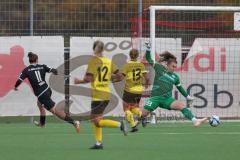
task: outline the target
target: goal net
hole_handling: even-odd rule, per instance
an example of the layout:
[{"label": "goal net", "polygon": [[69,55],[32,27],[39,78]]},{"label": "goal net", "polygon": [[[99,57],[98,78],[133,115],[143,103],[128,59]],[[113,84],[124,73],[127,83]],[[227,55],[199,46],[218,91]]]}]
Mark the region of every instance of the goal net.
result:
[{"label": "goal net", "polygon": [[[141,43],[146,40],[150,40],[152,46],[151,53],[153,58],[158,61],[158,55],[164,51],[168,51],[174,54],[178,60],[178,67],[176,71],[179,75],[183,85],[191,95],[195,97],[194,105],[191,109],[197,117],[202,117],[214,115],[218,115],[222,118],[231,119],[240,119],[240,98],[239,100],[240,86],[239,72],[240,66],[240,7],[231,7],[191,6],[150,6],[148,10],[143,12],[143,20],[142,18],[143,27]],[[158,109],[155,114],[162,119],[177,119],[182,117],[181,113],[173,111],[169,111]],[[173,95],[176,99],[185,101],[185,98],[175,89]],[[150,77],[154,77],[154,73],[151,68]]]}]

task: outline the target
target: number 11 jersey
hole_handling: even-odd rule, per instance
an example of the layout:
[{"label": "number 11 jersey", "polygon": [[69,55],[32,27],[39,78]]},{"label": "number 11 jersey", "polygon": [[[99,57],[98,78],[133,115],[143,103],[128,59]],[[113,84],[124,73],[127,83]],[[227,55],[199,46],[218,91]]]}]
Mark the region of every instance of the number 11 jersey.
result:
[{"label": "number 11 jersey", "polygon": [[39,97],[45,92],[46,92],[49,87],[45,80],[45,76],[47,72],[51,72],[52,69],[46,66],[47,65],[35,64],[31,64],[23,70],[19,77],[19,80],[23,81],[24,79],[28,78],[29,81],[31,85],[34,92],[35,96]]}]

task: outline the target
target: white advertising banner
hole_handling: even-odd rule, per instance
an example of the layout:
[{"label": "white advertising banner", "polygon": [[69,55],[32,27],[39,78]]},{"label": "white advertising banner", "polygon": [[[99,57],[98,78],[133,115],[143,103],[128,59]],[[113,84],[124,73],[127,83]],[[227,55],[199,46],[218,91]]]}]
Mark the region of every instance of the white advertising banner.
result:
[{"label": "white advertising banner", "polygon": [[[216,114],[222,117],[240,117],[239,100],[239,70],[240,48],[240,39],[225,39],[197,38],[190,49],[188,60],[187,59],[181,67],[181,52],[182,48],[181,39],[167,38],[156,38],[156,50],[157,54],[161,53],[166,50],[174,54],[178,57],[179,66],[176,72],[180,75],[183,84],[195,98],[194,105],[192,109],[197,116],[209,116]],[[131,38],[88,37],[71,37],[71,58],[79,57],[78,61],[72,61],[71,64],[76,68],[76,62],[82,65],[78,69],[72,69],[71,77],[76,77],[83,78],[86,70],[86,66],[89,56],[93,55],[92,47],[95,40],[102,40],[105,44],[105,50],[104,55],[108,57],[121,68],[121,65],[125,62],[128,57],[128,53],[131,48]],[[71,98],[74,102],[71,108],[71,113],[86,112],[90,110],[91,97],[81,96],[81,91],[79,90],[80,95],[77,93],[72,93]],[[111,87],[112,94],[118,97],[118,102],[114,102],[116,107],[106,115],[123,115],[122,102],[121,100],[122,88],[115,85]],[[166,111],[161,109],[156,113],[162,116],[170,116],[179,112],[171,111]],[[172,95],[179,99],[185,101],[185,100],[176,90]],[[89,88],[89,84],[84,87]]]},{"label": "white advertising banner", "polygon": [[[27,54],[31,51],[37,54],[39,58],[39,63],[49,65],[47,66],[56,68],[61,65],[64,61],[64,42],[63,37],[57,36],[38,37],[34,36],[34,37],[27,36],[25,37],[0,37],[0,116],[25,116],[40,115],[37,106],[37,99],[34,95],[32,90],[27,80],[22,83],[17,92],[13,90],[15,83],[19,75],[24,68],[29,65]],[[53,98],[55,102],[60,101],[64,99],[64,94],[53,92]],[[46,75],[46,80],[48,83],[49,76],[50,75]]]},{"label": "white advertising banner", "polygon": [[[183,86],[195,97],[194,106],[190,109],[198,116],[210,116],[214,114],[224,117],[240,117],[239,99],[240,85],[239,79],[240,61],[240,39],[208,38],[196,38],[190,49],[189,55],[182,66],[181,63],[182,43],[180,38],[156,38],[156,50],[157,54],[168,51],[174,54],[178,57],[178,65],[177,72],[181,78]],[[30,51],[37,53],[39,57],[39,63],[43,63],[51,67],[59,68],[63,69],[64,59],[64,41],[62,37],[0,37],[0,116],[40,115],[36,105],[36,98],[33,94],[27,81],[20,86],[19,91],[13,91],[13,87],[17,78],[22,69],[29,64],[27,54]],[[92,48],[94,40],[102,40],[105,44],[105,48],[104,55],[109,58],[120,68],[128,59],[128,54],[132,46],[132,39],[124,37],[72,37],[70,40],[70,70],[71,74],[70,79],[70,98],[73,102],[70,108],[70,113],[78,115],[78,114],[89,115],[91,105],[90,84],[82,85],[77,86],[73,84],[74,77],[83,78],[86,71],[86,67],[89,59],[93,54]],[[115,84],[111,84],[111,94],[113,98],[110,108],[105,115],[118,116],[122,116],[123,114],[121,95],[123,91],[123,83],[119,82]],[[63,75],[59,75],[60,79],[56,78],[49,78],[48,74],[47,81],[53,88],[53,99],[57,104],[64,99],[64,82]],[[162,117],[174,115],[181,115],[181,112],[169,111],[158,109],[157,114]],[[173,96],[181,100],[186,101],[178,92],[174,91]],[[140,104],[144,106],[144,98]],[[142,61],[145,62],[144,55]]]},{"label": "white advertising banner", "polygon": [[[118,67],[120,70],[124,63],[129,60],[129,52],[132,48],[132,44],[133,40],[129,37],[130,38],[122,37],[116,37],[112,38],[108,37],[72,37],[70,42],[71,62],[71,77],[83,78],[85,74],[88,61],[88,57],[93,56],[93,45],[94,41],[99,40],[103,41],[105,45],[104,55],[112,60]],[[87,88],[90,89],[90,84],[85,85],[79,85],[86,87],[81,89],[76,93],[74,86],[70,87],[70,92],[71,96],[69,97],[74,101],[70,109],[70,112],[76,114],[80,112],[86,112],[90,111],[91,105],[91,96],[86,92],[90,90],[84,90]],[[119,82],[121,83],[116,83],[111,85],[111,93],[115,99],[111,103],[109,107],[111,111],[106,113],[106,115],[116,116],[120,116],[124,115],[123,112],[122,101],[121,99],[123,91],[123,82]],[[159,52],[168,51],[174,54],[178,55],[179,58],[181,54],[181,39],[167,38],[157,38],[156,43],[165,45],[157,45],[157,49]],[[141,107],[144,103],[144,98],[141,103]],[[135,46],[140,46],[135,44],[136,41],[134,41]],[[142,61],[145,61],[143,57]],[[77,67],[80,65],[82,67]],[[144,57],[144,54],[141,55]]]},{"label": "white advertising banner", "polygon": [[197,50],[190,50],[191,57],[182,65],[181,71],[179,74],[181,75],[183,83],[187,86],[191,94],[195,96],[196,99],[192,110],[200,116],[209,116],[214,114],[218,115],[222,117],[239,117],[240,115],[239,97],[240,93],[240,79],[239,75],[240,71],[240,39],[228,38],[229,39],[221,38],[197,38],[194,42],[192,48],[195,48]]}]

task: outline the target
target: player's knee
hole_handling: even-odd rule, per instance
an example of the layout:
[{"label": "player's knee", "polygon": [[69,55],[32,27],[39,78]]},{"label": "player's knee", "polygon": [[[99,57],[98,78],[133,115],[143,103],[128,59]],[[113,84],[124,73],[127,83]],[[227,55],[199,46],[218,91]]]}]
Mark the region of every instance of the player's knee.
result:
[{"label": "player's knee", "polygon": [[183,110],[181,109],[185,108],[185,104],[183,102],[179,102],[177,105],[177,107],[179,110]]},{"label": "player's knee", "polygon": [[145,109],[143,109],[142,114],[142,116],[148,116],[150,113],[151,112]]},{"label": "player's knee", "polygon": [[55,114],[56,113],[56,109],[57,108],[53,107],[49,110],[52,114]]},{"label": "player's knee", "polygon": [[37,100],[37,105],[38,107],[42,107],[42,104],[38,101]]},{"label": "player's knee", "polygon": [[130,110],[130,108],[129,104],[125,103],[123,103],[123,108],[124,112]]},{"label": "player's knee", "polygon": [[95,125],[95,126],[100,127],[99,124],[99,120],[94,119],[93,121],[92,119],[92,123],[96,124]]},{"label": "player's knee", "polygon": [[103,118],[99,117],[95,117],[93,118],[92,118],[91,122],[95,124],[95,126],[99,127],[99,121]]},{"label": "player's knee", "polygon": [[129,111],[130,111],[130,107],[125,107],[123,108],[124,112]]}]

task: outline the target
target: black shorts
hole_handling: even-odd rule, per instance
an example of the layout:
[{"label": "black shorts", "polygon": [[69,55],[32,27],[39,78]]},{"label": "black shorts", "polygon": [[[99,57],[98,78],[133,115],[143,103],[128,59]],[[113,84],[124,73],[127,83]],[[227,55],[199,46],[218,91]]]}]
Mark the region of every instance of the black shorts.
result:
[{"label": "black shorts", "polygon": [[91,104],[91,114],[103,114],[105,109],[108,105],[109,104],[109,100],[105,100],[107,101],[92,101]]},{"label": "black shorts", "polygon": [[38,96],[38,100],[43,107],[48,110],[49,110],[55,106],[55,102],[51,99],[52,92],[50,88],[45,92],[39,97]]},{"label": "black shorts", "polygon": [[140,100],[141,100],[142,94],[136,94],[128,92],[124,90],[123,97],[122,98],[124,102],[129,103],[135,104],[139,104]]}]

